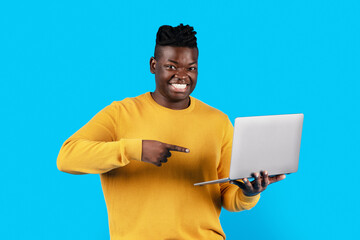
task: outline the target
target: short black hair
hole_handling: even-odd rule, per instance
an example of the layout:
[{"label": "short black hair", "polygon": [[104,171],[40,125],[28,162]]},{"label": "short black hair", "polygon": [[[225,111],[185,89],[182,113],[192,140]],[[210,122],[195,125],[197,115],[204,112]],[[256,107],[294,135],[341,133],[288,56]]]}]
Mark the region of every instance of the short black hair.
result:
[{"label": "short black hair", "polygon": [[183,25],[182,22],[179,26],[173,27],[168,25],[164,25],[160,27],[159,27],[156,38],[156,42],[154,56],[155,59],[158,59],[159,55],[158,48],[160,46],[173,46],[182,47],[197,48],[197,38],[195,37],[196,31],[194,31],[194,28],[188,25]]}]

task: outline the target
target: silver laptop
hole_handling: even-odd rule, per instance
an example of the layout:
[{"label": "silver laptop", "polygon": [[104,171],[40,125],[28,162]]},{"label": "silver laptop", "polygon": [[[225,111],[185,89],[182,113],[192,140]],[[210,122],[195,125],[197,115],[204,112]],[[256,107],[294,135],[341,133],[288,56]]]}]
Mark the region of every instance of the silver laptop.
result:
[{"label": "silver laptop", "polygon": [[221,183],[244,178],[251,178],[251,173],[258,172],[265,169],[269,175],[274,175],[292,173],[297,171],[298,167],[300,148],[303,120],[304,114],[288,114],[286,115],[276,115],[248,117],[240,117],[235,119],[235,123],[232,150],[230,170],[230,174],[228,178],[196,183],[195,186],[209,184]]}]

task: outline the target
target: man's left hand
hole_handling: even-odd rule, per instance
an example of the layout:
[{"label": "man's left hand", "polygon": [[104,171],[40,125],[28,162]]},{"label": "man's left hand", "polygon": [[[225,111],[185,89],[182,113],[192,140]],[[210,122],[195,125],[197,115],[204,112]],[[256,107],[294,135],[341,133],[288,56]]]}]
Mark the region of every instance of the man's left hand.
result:
[{"label": "man's left hand", "polygon": [[230,181],[230,183],[234,184],[241,188],[245,196],[254,196],[260,193],[266,189],[268,185],[282,180],[286,178],[284,174],[272,176],[273,177],[269,177],[267,171],[261,171],[259,175],[259,173],[252,173],[251,175],[254,179],[251,183],[247,178],[243,178],[242,181],[244,182],[233,180],[235,181]]}]

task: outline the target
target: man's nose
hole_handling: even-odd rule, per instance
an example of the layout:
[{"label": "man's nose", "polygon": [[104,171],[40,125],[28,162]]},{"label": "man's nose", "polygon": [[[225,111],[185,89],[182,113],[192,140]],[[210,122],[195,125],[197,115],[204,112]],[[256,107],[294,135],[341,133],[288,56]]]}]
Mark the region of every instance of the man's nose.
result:
[{"label": "man's nose", "polygon": [[181,79],[179,80],[184,80],[188,77],[185,70],[179,69],[175,75],[175,77]]}]

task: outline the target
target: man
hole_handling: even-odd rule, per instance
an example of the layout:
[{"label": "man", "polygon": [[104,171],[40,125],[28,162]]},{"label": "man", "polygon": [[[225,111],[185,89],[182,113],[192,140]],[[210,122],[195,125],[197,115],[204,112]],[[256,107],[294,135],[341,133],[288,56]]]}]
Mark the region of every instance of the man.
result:
[{"label": "man", "polygon": [[233,126],[225,114],[190,96],[196,86],[198,71],[198,51],[195,34],[192,27],[181,24],[177,27],[165,26],[160,27],[157,34],[154,58],[150,58],[150,72],[155,74],[156,88],[154,92],[148,92],[139,96],[114,102],[101,111],[64,143],[60,151],[57,162],[59,170],[74,174],[100,174],[102,186],[108,211],[111,240],[125,239],[226,239],[220,224],[219,217],[222,206],[230,211],[239,211],[252,208],[258,202],[261,192],[271,183],[283,179],[284,175],[269,178],[266,172],[254,173],[254,182],[248,180],[194,187],[193,183],[228,177],[230,164],[233,130]]}]

